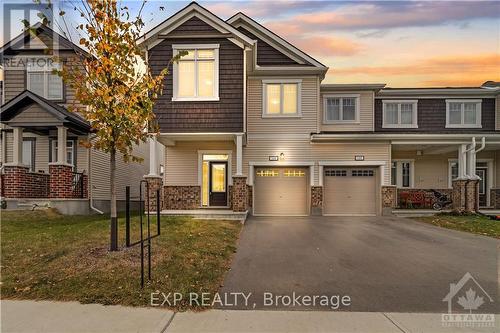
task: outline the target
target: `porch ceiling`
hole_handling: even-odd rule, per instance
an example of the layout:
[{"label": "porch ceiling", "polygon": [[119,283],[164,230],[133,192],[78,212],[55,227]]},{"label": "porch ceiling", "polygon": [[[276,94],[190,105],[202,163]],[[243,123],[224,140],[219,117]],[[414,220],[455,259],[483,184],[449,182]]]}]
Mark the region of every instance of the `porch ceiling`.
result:
[{"label": "porch ceiling", "polygon": [[174,146],[176,141],[234,141],[237,135],[243,135],[243,133],[160,133],[157,138],[158,141],[164,145],[169,146]]}]

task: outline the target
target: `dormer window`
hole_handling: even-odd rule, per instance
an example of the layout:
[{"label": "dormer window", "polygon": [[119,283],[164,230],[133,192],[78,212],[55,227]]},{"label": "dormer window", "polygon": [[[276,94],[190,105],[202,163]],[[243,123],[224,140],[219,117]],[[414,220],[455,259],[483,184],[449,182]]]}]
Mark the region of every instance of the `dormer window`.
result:
[{"label": "dormer window", "polygon": [[417,100],[383,100],[383,116],[382,114],[383,122],[383,128],[418,128],[417,111]]},{"label": "dormer window", "polygon": [[446,100],[446,128],[481,128],[481,104],[482,100]]},{"label": "dormer window", "polygon": [[41,58],[36,61],[29,62],[27,65],[27,89],[40,96],[50,100],[63,100],[63,83],[62,78],[57,75],[53,71],[60,68],[60,64],[56,63],[50,58]]},{"label": "dormer window", "polygon": [[176,55],[181,51],[185,51],[188,53],[181,57],[177,63],[174,63],[173,76],[173,101],[219,101],[219,86],[218,82],[219,78],[218,72],[219,62],[219,44],[208,44],[206,45],[173,45],[173,54]]}]

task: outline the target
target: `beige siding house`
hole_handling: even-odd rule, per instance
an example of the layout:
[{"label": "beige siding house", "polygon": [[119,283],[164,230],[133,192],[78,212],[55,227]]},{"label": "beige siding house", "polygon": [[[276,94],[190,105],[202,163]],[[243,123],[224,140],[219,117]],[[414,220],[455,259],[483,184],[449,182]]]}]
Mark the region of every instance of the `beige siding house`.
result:
[{"label": "beige siding house", "polygon": [[[160,126],[158,142],[165,146],[165,154],[159,157],[164,162],[162,210],[167,213],[231,210],[236,213],[276,216],[321,214],[326,215],[372,215],[389,214],[398,208],[441,209],[436,192],[449,197],[472,186],[477,195],[469,196],[467,207],[450,207],[458,210],[499,207],[499,151],[500,145],[498,87],[494,83],[478,88],[391,89],[382,84],[321,84],[328,68],[244,14],[239,12],[225,22],[203,7],[192,3],[146,34],[140,42],[148,52],[153,72],[159,71],[169,64],[163,59],[180,50],[187,50],[193,57],[182,61],[195,61],[200,51],[209,54],[207,61],[213,62],[213,73],[205,74],[216,80],[203,80],[178,66],[172,66],[173,76],[165,81],[164,94],[155,107]],[[196,85],[208,93],[203,97],[185,87]],[[210,35],[210,40],[203,40],[202,35]]]},{"label": "beige siding house", "polygon": [[[76,113],[71,113],[66,109],[70,106],[77,109],[82,107],[75,98],[74,91],[52,73],[52,69],[61,65],[55,63],[51,55],[46,54],[47,43],[53,40],[54,31],[38,23],[35,27],[39,38],[31,36],[26,42],[24,34],[7,43],[1,50],[5,65],[3,69],[3,86],[1,120],[0,154],[2,199],[6,202],[8,208],[29,207],[35,204],[52,206],[64,213],[73,214],[82,214],[92,212],[109,211],[110,188],[109,183],[109,154],[85,147],[79,142],[91,140],[93,135],[90,125]],[[143,159],[142,163],[132,162],[126,164],[119,155],[117,159],[117,194],[120,208],[124,208],[125,187],[130,186],[132,199],[137,202],[139,195],[139,183],[152,169],[160,171],[160,165],[164,161],[157,161],[154,166],[150,166],[150,147],[161,149],[156,142],[141,144],[134,148],[133,155]],[[60,36],[59,43],[53,46],[63,60],[62,67],[75,60],[75,46]],[[60,153],[58,147],[63,147]]]}]

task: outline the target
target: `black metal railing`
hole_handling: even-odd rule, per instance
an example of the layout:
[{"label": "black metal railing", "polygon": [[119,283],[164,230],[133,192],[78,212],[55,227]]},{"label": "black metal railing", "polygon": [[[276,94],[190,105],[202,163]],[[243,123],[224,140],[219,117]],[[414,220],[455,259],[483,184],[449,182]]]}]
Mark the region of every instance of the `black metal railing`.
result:
[{"label": "black metal railing", "polygon": [[84,176],[83,172],[81,173],[77,172],[73,172],[72,186],[73,196],[73,197],[78,198],[83,198],[84,196]]}]

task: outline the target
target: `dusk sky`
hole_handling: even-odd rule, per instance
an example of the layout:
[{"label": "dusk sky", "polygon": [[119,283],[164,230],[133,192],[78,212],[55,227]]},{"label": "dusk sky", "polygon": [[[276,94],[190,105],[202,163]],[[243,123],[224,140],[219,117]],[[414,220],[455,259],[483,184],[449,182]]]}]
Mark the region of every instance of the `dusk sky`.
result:
[{"label": "dusk sky", "polygon": [[[500,81],[500,2],[496,1],[424,1],[386,1],[382,2],[364,1],[218,1],[200,1],[199,3],[223,19],[227,19],[237,12],[242,11],[315,58],[330,68],[324,83],[385,83],[393,87],[441,86],[477,86],[487,80]],[[187,1],[150,1],[145,11],[148,30],[190,2]]]}]

